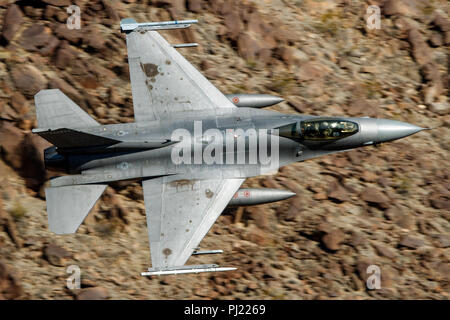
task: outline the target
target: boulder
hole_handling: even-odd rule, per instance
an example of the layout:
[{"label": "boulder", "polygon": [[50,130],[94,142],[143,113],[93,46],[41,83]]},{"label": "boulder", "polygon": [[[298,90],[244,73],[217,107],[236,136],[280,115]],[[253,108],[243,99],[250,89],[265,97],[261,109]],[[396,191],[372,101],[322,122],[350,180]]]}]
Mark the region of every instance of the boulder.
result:
[{"label": "boulder", "polygon": [[117,4],[115,2],[111,1],[102,0],[102,4],[108,17],[112,20],[115,21],[119,21],[120,17],[118,13],[116,8]]},{"label": "boulder", "polygon": [[369,182],[375,182],[377,180],[378,176],[377,174],[371,171],[365,170],[364,170],[361,175],[360,178],[362,181]]},{"label": "boulder", "polygon": [[231,11],[224,16],[224,27],[225,25],[227,31],[226,33],[229,38],[235,41],[242,32],[244,28],[244,25],[238,12],[234,11]]},{"label": "boulder", "polygon": [[69,68],[75,66],[77,61],[78,52],[73,49],[72,48],[67,42],[63,42],[59,48],[56,54],[55,59],[55,64],[58,68],[63,69]]},{"label": "boulder", "polygon": [[352,234],[351,238],[349,239],[349,243],[355,248],[357,248],[365,243],[366,243],[366,239],[359,233],[354,231]]},{"label": "boulder", "polygon": [[446,17],[439,13],[436,13],[432,23],[443,32],[445,33],[450,32],[450,20],[446,18]]},{"label": "boulder", "polygon": [[394,251],[387,247],[383,245],[379,244],[380,245],[375,245],[375,248],[377,252],[380,256],[385,257],[391,259],[395,258],[396,257],[396,253]]},{"label": "boulder", "polygon": [[103,202],[109,207],[109,209],[106,215],[108,219],[119,219],[126,224],[128,223],[127,216],[127,209],[126,211],[121,200],[117,195],[112,188],[107,188],[102,197]]},{"label": "boulder", "polygon": [[[59,14],[60,8],[51,5],[47,5],[44,11],[43,16],[46,20],[51,20],[57,16]],[[66,26],[67,25],[63,26],[66,27]]]},{"label": "boulder", "polygon": [[431,62],[431,63],[424,64],[420,70],[423,77],[426,82],[430,82],[433,84],[441,84],[441,79],[439,70],[436,64]]},{"label": "boulder", "polygon": [[186,3],[187,9],[192,12],[196,13],[200,13],[202,11],[203,1],[204,0],[187,0]]},{"label": "boulder", "polygon": [[70,29],[64,24],[58,24],[55,29],[55,33],[58,38],[66,40],[75,45],[79,44],[81,39],[82,39],[83,33],[76,29]]},{"label": "boulder", "polygon": [[438,33],[433,33],[430,37],[429,41],[432,47],[439,47],[443,45],[444,43],[444,39],[442,35]]},{"label": "boulder", "polygon": [[25,98],[21,93],[16,91],[11,97],[11,106],[17,114],[19,118],[24,115],[29,111],[29,107],[28,102]]},{"label": "boulder", "polygon": [[23,22],[23,14],[20,9],[16,4],[11,4],[6,10],[3,18],[3,22],[2,35],[3,39],[10,43],[16,33],[20,28]]},{"label": "boulder", "polygon": [[325,248],[331,251],[335,251],[339,250],[340,246],[340,245],[345,238],[345,235],[341,230],[337,229],[332,229],[332,230],[325,234],[321,239],[322,244],[326,247]]},{"label": "boulder", "polygon": [[404,229],[414,230],[416,222],[414,216],[408,213],[403,213],[396,219],[395,223],[400,227]]},{"label": "boulder", "polygon": [[384,216],[389,220],[394,222],[398,220],[403,214],[402,210],[398,207],[396,206],[392,206],[384,212]]},{"label": "boulder", "polygon": [[16,65],[12,68],[11,72],[11,76],[14,83],[17,89],[23,94],[27,97],[31,98],[38,92],[43,89],[47,88],[47,80],[43,75],[35,66],[28,64],[24,65]]},{"label": "boulder", "polygon": [[257,55],[261,48],[256,40],[251,37],[248,33],[241,33],[238,38],[237,42],[238,52],[241,57],[246,60],[256,60]]},{"label": "boulder", "polygon": [[304,199],[303,199],[299,196],[294,196],[290,202],[290,204],[289,208],[286,213],[281,217],[283,217],[285,221],[296,221],[304,209]]},{"label": "boulder", "polygon": [[450,113],[450,105],[447,101],[444,101],[440,102],[431,102],[429,105],[429,110],[434,113],[440,115],[446,115]]},{"label": "boulder", "polygon": [[[19,249],[23,247],[23,244],[18,232],[17,231],[16,225],[13,217],[8,213],[4,210],[2,196],[0,196],[0,231],[3,228],[17,248]],[[1,293],[0,296],[1,298]]]},{"label": "boulder", "polygon": [[267,30],[267,26],[264,21],[263,19],[257,11],[254,11],[249,15],[247,23],[247,29],[248,31],[258,35],[263,35]]},{"label": "boulder", "polygon": [[43,150],[52,145],[37,135],[30,133],[24,134],[21,130],[9,123],[5,122],[0,126],[0,135],[2,138],[0,141],[0,149],[3,160],[20,174],[25,179],[27,187],[39,192],[39,190],[48,178],[48,175],[44,167]]},{"label": "boulder", "polygon": [[262,48],[258,53],[258,58],[257,60],[260,65],[265,66],[271,63],[272,59],[272,50],[271,50],[267,48]]},{"label": "boulder", "polygon": [[52,244],[48,244],[44,249],[44,256],[49,263],[55,266],[65,266],[66,262],[66,259],[70,257],[72,255],[67,250],[59,246]]},{"label": "boulder", "polygon": [[356,272],[361,280],[364,281],[364,286],[366,282],[369,275],[367,272],[368,267],[373,264],[371,260],[367,259],[369,258],[361,257],[357,262],[355,268]]},{"label": "boulder", "polygon": [[411,28],[408,33],[408,40],[411,45],[412,51],[412,55],[415,60],[419,65],[423,65],[431,62],[433,57],[432,52],[430,48],[420,33],[416,28]]},{"label": "boulder", "polygon": [[[433,107],[432,104],[438,100],[443,90],[443,86],[442,83],[433,83],[429,82],[422,90],[422,94],[424,103],[431,109]],[[437,107],[443,107],[438,105]],[[434,112],[438,110],[437,108],[436,110],[432,112]],[[442,111],[439,112],[442,113]]]},{"label": "boulder", "polygon": [[450,210],[450,199],[447,197],[442,196],[438,195],[435,195],[429,199],[430,204],[433,208],[442,210],[446,210],[446,211]]},{"label": "boulder", "polygon": [[20,297],[23,293],[23,289],[16,276],[4,262],[0,261],[0,300],[7,299],[16,299]]},{"label": "boulder", "polygon": [[361,198],[365,201],[370,205],[377,206],[383,209],[386,209],[390,207],[391,201],[383,192],[373,187],[367,187],[361,194]]},{"label": "boulder", "polygon": [[384,3],[382,11],[385,16],[397,15],[401,15],[415,18],[420,17],[423,13],[424,5],[424,1],[418,0],[388,0]]},{"label": "boulder", "polygon": [[18,43],[28,51],[33,52],[39,52],[44,55],[51,55],[59,44],[59,40],[52,34],[50,29],[46,27],[42,24],[33,24],[24,31],[21,36]]},{"label": "boulder", "polygon": [[327,195],[329,199],[334,201],[341,202],[349,201],[350,199],[349,193],[341,184],[336,181],[332,182],[334,183],[331,183],[329,188],[327,192]]},{"label": "boulder", "polygon": [[408,235],[404,235],[400,240],[399,245],[401,247],[405,247],[411,249],[417,249],[421,247],[425,244],[423,240]]},{"label": "boulder", "polygon": [[104,51],[103,50],[107,47],[105,46],[106,42],[105,38],[102,34],[99,29],[92,26],[86,29],[89,29],[85,31],[83,39],[83,43],[87,45],[90,48],[98,52]]},{"label": "boulder", "polygon": [[277,51],[277,56],[287,64],[285,65],[291,65],[299,63],[308,61],[309,57],[303,52],[299,50],[294,47],[288,46],[282,46],[284,47],[280,47]]},{"label": "boulder", "polygon": [[35,191],[39,191],[48,178],[48,174],[45,168],[43,153],[44,150],[52,145],[38,135],[31,133],[27,133],[22,141],[20,152],[22,156],[21,175],[25,178],[27,187]]},{"label": "boulder", "polygon": [[22,166],[22,161],[23,159],[20,151],[22,142],[24,135],[22,131],[14,126],[8,122],[3,122],[0,128],[0,137],[1,135],[0,144],[0,152],[2,157],[6,164],[19,171]]}]

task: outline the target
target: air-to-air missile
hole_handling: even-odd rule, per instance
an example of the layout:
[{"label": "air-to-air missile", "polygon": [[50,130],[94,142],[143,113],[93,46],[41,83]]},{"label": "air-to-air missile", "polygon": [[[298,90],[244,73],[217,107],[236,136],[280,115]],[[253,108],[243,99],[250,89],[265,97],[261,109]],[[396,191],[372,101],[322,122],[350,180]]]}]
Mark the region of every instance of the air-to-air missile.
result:
[{"label": "air-to-air missile", "polygon": [[234,105],[238,107],[255,108],[261,108],[271,106],[279,103],[285,100],[279,97],[267,94],[247,94],[237,93],[235,94],[229,94],[225,95]]},{"label": "air-to-air missile", "polygon": [[199,20],[177,20],[171,21],[153,22],[137,23],[134,19],[128,18],[122,20],[121,27],[122,32],[128,33],[134,30],[139,28],[142,30],[164,30],[171,29],[186,28],[193,24],[197,24]]},{"label": "air-to-air missile", "polygon": [[268,203],[275,202],[287,199],[292,197],[296,195],[294,192],[286,190],[275,189],[263,188],[258,189],[254,188],[240,188],[235,194],[231,200],[228,205],[229,207],[238,206],[248,206]]}]

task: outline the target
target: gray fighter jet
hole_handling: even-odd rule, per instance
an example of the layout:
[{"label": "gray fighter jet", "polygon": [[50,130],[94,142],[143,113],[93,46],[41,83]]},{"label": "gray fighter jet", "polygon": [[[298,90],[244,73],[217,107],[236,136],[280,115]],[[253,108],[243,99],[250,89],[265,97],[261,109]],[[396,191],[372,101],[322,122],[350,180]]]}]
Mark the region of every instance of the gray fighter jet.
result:
[{"label": "gray fighter jet", "polygon": [[55,146],[44,150],[45,162],[47,169],[63,171],[70,174],[54,178],[46,190],[47,211],[50,230],[58,234],[75,233],[110,181],[141,179],[146,209],[152,268],[141,275],[155,275],[235,270],[215,265],[184,265],[192,254],[218,253],[222,250],[198,251],[199,244],[226,206],[252,205],[282,200],[295,194],[286,190],[260,189],[239,189],[246,178],[275,172],[279,167],[320,156],[398,139],[417,133],[425,128],[398,121],[368,118],[324,117],[284,114],[259,108],[279,103],[282,99],[268,95],[233,94],[225,96],[178,52],[177,48],[195,46],[196,44],[170,45],[156,30],[190,27],[197,20],[139,23],[131,19],[123,19],[120,28],[126,35],[134,111],[135,123],[101,125],[80,108],[58,89],[41,90],[35,97],[38,129],[32,130]]}]

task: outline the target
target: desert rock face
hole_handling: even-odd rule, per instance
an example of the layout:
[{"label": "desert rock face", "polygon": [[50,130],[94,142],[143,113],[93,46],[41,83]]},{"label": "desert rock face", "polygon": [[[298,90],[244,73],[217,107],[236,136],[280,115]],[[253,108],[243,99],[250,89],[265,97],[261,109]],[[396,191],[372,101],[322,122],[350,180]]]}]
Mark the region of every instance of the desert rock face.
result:
[{"label": "desert rock face", "polygon": [[[448,299],[450,270],[450,173],[448,167],[450,139],[449,77],[450,6],[448,1],[312,1],[239,1],[217,0],[159,1],[41,0],[33,8],[29,1],[0,1],[1,36],[0,56],[0,299],[249,299]],[[44,197],[45,181],[55,174],[43,169],[42,151],[48,144],[30,132],[36,126],[33,95],[41,89],[58,87],[102,124],[134,121],[125,40],[119,29],[119,20],[131,16],[140,22],[176,19],[199,19],[200,23],[186,30],[163,33],[171,43],[199,42],[200,48],[179,50],[223,92],[267,93],[282,96],[287,101],[271,108],[280,112],[338,116],[371,116],[405,121],[433,129],[399,141],[315,159],[281,168],[277,175],[247,179],[245,187],[287,188],[297,193],[296,197],[283,202],[225,211],[201,243],[203,249],[224,249],[223,255],[191,257],[189,264],[212,263],[237,267],[235,272],[143,278],[139,274],[151,265],[142,192],[137,183],[118,183],[109,187],[76,235],[57,236],[48,230]],[[381,30],[370,30],[366,25],[366,8],[373,3],[381,6]],[[81,30],[70,30],[66,27],[67,5],[76,4],[81,8]],[[67,289],[67,267],[77,265],[82,272],[80,289]],[[381,272],[381,289],[367,290],[368,268],[377,265]]]}]

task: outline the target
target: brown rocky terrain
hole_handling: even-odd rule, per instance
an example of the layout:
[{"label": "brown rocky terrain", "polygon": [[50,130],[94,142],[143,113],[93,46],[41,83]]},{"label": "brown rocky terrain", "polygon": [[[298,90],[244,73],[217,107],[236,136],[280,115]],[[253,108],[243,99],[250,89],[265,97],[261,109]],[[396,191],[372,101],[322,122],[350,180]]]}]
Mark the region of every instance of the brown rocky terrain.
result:
[{"label": "brown rocky terrain", "polygon": [[[450,129],[449,85],[450,81],[450,3],[445,0],[388,0],[384,1],[278,0],[267,1],[235,0],[92,0],[0,0],[0,153],[0,299],[374,299],[448,299],[450,290],[450,173],[449,169]],[[133,114],[125,41],[119,29],[120,18],[132,17],[141,22],[197,18],[201,22],[188,30],[163,33],[173,42],[200,42],[198,49],[179,49],[223,92],[269,93],[282,96],[287,101],[272,108],[281,112],[326,115],[371,116],[405,121],[433,129],[399,141],[307,161],[282,168],[277,175],[248,179],[244,185],[252,187],[287,188],[296,192],[297,196],[287,201],[224,212],[202,243],[203,248],[224,249],[223,256],[191,257],[190,263],[216,263],[239,268],[235,272],[143,278],[139,274],[149,266],[149,250],[142,193],[137,183],[111,185],[76,235],[57,236],[48,231],[43,190],[47,179],[53,175],[43,169],[42,149],[49,145],[30,131],[36,126],[33,95],[43,88],[59,88],[101,123],[132,122]],[[366,7],[371,4],[380,5],[382,14],[381,30],[369,30],[366,25]],[[66,7],[72,3],[81,7],[81,30],[68,30]],[[381,272],[381,290],[366,289],[367,265],[379,265]],[[81,289],[70,290],[66,287],[67,269],[72,264],[81,268]]]}]

